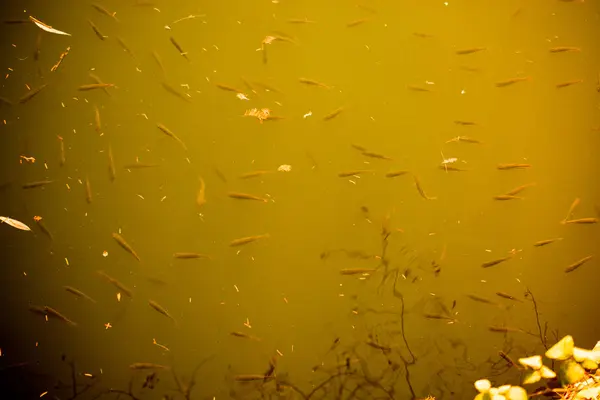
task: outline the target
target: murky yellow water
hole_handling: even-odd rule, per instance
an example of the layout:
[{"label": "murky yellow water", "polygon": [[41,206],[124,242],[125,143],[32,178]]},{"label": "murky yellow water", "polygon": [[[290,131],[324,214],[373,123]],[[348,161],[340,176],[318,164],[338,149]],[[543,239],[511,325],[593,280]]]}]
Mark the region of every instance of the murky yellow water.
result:
[{"label": "murky yellow water", "polygon": [[[130,363],[147,362],[171,366],[184,385],[200,361],[213,356],[200,370],[191,398],[253,398],[276,396],[275,382],[242,384],[233,379],[240,374],[264,374],[274,356],[280,396],[302,398],[289,384],[311,398],[445,397],[470,398],[474,379],[498,375],[496,383],[518,383],[518,372],[496,364],[500,349],[516,359],[543,350],[528,287],[535,296],[542,331],[547,323],[548,343],[569,332],[582,347],[593,347],[599,329],[586,310],[596,299],[598,225],[560,224],[575,198],[581,199],[571,218],[600,217],[597,173],[600,118],[600,7],[598,1],[575,2],[551,1],[292,2],[288,1],[219,2],[161,1],[145,6],[109,0],[98,3],[118,19],[97,11],[87,2],[22,2],[2,10],[2,20],[26,20],[31,16],[71,36],[47,34],[30,22],[0,26],[3,79],[0,96],[15,104],[0,104],[1,215],[27,223],[33,233],[0,226],[3,259],[0,379],[14,393],[74,398],[71,389],[55,388],[56,379],[70,385],[69,368],[60,355],[77,361],[77,371],[99,377],[93,388],[76,398],[93,398],[111,387],[125,389],[132,378],[135,397],[151,400],[174,394],[177,385],[170,372],[159,372],[155,389],[141,388],[148,373],[129,371]],[[27,310],[32,305],[52,307],[79,324],[75,329]],[[115,87],[80,92],[79,86],[92,84],[90,72]],[[96,273],[100,269],[133,291],[132,299]],[[233,239],[266,234],[270,236],[237,248],[228,245]],[[141,259],[139,263],[111,237],[118,232]],[[378,268],[369,276],[339,274],[343,268]],[[530,185],[510,201],[492,199],[526,183]],[[492,334],[489,325],[517,328],[530,333]],[[174,259],[173,253],[200,252],[210,259]],[[590,254],[595,257],[568,275],[563,269]],[[266,198],[267,202],[229,198],[230,191]],[[98,303],[78,299],[62,287],[76,287]],[[530,164],[529,169],[499,170],[496,166],[509,163]],[[206,184],[205,205],[196,204],[201,177]],[[46,88],[21,105],[18,99],[44,84]],[[175,323],[148,305],[149,299],[164,307]],[[513,258],[487,269],[482,264],[512,254]],[[23,183],[51,180],[45,187],[22,189]],[[574,46],[580,51],[551,53],[551,47]],[[257,169],[271,172],[249,179],[239,176]],[[534,242],[550,238],[564,239],[536,249]],[[33,216],[40,216],[53,241],[41,231]],[[109,178],[109,147],[114,161],[115,180]],[[387,179],[386,172],[408,170],[408,174]],[[478,303],[466,295],[477,295],[495,304]],[[231,336],[230,332],[241,332],[261,341]],[[497,291],[515,296],[520,302],[498,297]],[[425,319],[426,314],[444,315],[448,320]],[[517,77],[519,81],[501,88],[497,84]],[[178,91],[180,99],[165,89],[163,82]],[[336,372],[341,375],[309,393]],[[90,185],[91,203],[86,202],[86,178]],[[342,177],[337,174],[363,170],[368,172]],[[411,391],[404,376],[409,363]],[[162,123],[177,140],[158,129]],[[416,176],[425,196],[418,194]],[[151,168],[131,168],[138,162]]]}]

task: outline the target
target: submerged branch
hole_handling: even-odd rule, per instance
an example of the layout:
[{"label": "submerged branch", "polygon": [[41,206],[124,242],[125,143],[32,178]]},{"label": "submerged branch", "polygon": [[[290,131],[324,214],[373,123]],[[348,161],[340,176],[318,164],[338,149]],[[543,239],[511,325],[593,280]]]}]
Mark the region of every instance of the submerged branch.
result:
[{"label": "submerged branch", "polygon": [[539,314],[538,310],[537,303],[533,294],[528,287],[526,290],[526,294],[531,297],[532,303],[533,303],[537,326],[540,340],[545,349],[548,350],[547,342],[545,334],[546,328],[543,334],[541,326]]}]

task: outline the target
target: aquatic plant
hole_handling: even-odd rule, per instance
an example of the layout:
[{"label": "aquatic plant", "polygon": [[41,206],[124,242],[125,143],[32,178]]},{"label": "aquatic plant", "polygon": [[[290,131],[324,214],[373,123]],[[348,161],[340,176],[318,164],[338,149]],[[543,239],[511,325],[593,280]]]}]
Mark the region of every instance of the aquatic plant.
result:
[{"label": "aquatic plant", "polygon": [[[519,364],[526,369],[522,384],[526,385],[536,383],[543,379],[548,380],[545,386],[530,394],[521,386],[504,385],[499,387],[493,387],[489,379],[481,379],[475,382],[475,387],[479,393],[474,400],[524,400],[540,396],[565,399],[600,399],[600,371],[599,367],[600,359],[600,340],[591,351],[575,347],[573,337],[568,334],[545,352],[545,357],[555,365],[556,372],[543,364],[541,355],[536,355],[519,359]],[[557,385],[550,385],[550,382],[557,383]]]}]

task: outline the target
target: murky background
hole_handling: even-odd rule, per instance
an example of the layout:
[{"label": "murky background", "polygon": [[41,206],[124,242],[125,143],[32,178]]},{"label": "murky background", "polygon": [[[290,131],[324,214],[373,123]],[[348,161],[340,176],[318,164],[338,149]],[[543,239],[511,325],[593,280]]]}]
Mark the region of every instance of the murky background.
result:
[{"label": "murky background", "polygon": [[[184,398],[185,386],[200,362],[191,398],[421,398],[471,398],[475,379],[490,377],[495,384],[518,383],[519,373],[498,356],[500,350],[514,359],[539,352],[569,332],[581,347],[592,347],[600,337],[598,324],[592,317],[597,298],[597,223],[560,224],[560,220],[600,217],[597,150],[600,143],[600,6],[598,1],[524,1],[314,2],[310,1],[194,2],[185,0],[139,3],[107,0],[100,3],[23,1],[17,6],[3,6],[0,39],[3,72],[0,110],[1,215],[26,223],[31,233],[0,224],[2,263],[0,373],[3,391],[19,398],[37,398],[44,392],[56,399],[118,398],[109,388],[126,391],[140,399]],[[30,16],[72,36],[46,33],[29,20]],[[79,86],[97,83],[89,74],[115,86],[83,91]],[[133,363],[152,363],[173,369],[130,370]],[[268,234],[242,246],[230,247],[232,239]],[[116,232],[139,257],[140,263],[112,237]],[[493,199],[523,185],[528,186],[508,200]],[[178,260],[173,253],[199,253],[208,257]],[[564,269],[587,256],[594,257],[569,274]],[[260,200],[231,199],[231,192],[254,195]],[[76,364],[77,391],[72,391],[71,361]],[[96,302],[75,296],[63,287],[76,288]],[[48,312],[47,306],[78,325],[73,326]],[[53,182],[27,190],[21,186],[45,180]],[[498,169],[499,164],[528,164],[524,168]],[[508,257],[505,261],[486,269],[481,264]],[[150,300],[164,309],[171,319],[149,306]],[[206,203],[196,201],[204,181]],[[557,238],[547,246],[533,247],[537,241]],[[244,180],[239,176],[255,171],[267,172]],[[248,374],[260,376],[251,382],[237,382]],[[22,97],[46,84],[32,99]],[[161,123],[175,138],[158,129]],[[408,171],[393,178],[386,173]],[[580,203],[567,215],[576,198]]]}]

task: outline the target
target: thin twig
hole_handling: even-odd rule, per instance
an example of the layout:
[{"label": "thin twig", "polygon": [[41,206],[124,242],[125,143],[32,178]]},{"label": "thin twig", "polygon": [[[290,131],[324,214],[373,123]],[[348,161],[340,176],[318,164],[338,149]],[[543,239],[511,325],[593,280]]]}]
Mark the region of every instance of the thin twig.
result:
[{"label": "thin twig", "polygon": [[548,348],[546,339],[542,331],[537,304],[537,303],[533,294],[528,287],[525,292],[530,296],[533,303],[536,319],[536,323],[538,328],[539,336],[540,339],[542,344],[547,351]]},{"label": "thin twig", "polygon": [[140,398],[136,397],[133,393],[133,377],[132,377],[129,382],[127,391],[120,389],[112,389],[112,388],[107,391],[110,393],[116,393],[120,395],[125,395],[129,397],[133,400],[143,400]]},{"label": "thin twig", "polygon": [[179,392],[184,396],[185,400],[191,400],[191,392],[196,383],[196,376],[200,368],[207,362],[214,358],[216,354],[213,354],[203,359],[193,370],[192,375],[188,384],[184,387],[180,380],[176,374],[174,369],[172,369],[173,376]]}]

